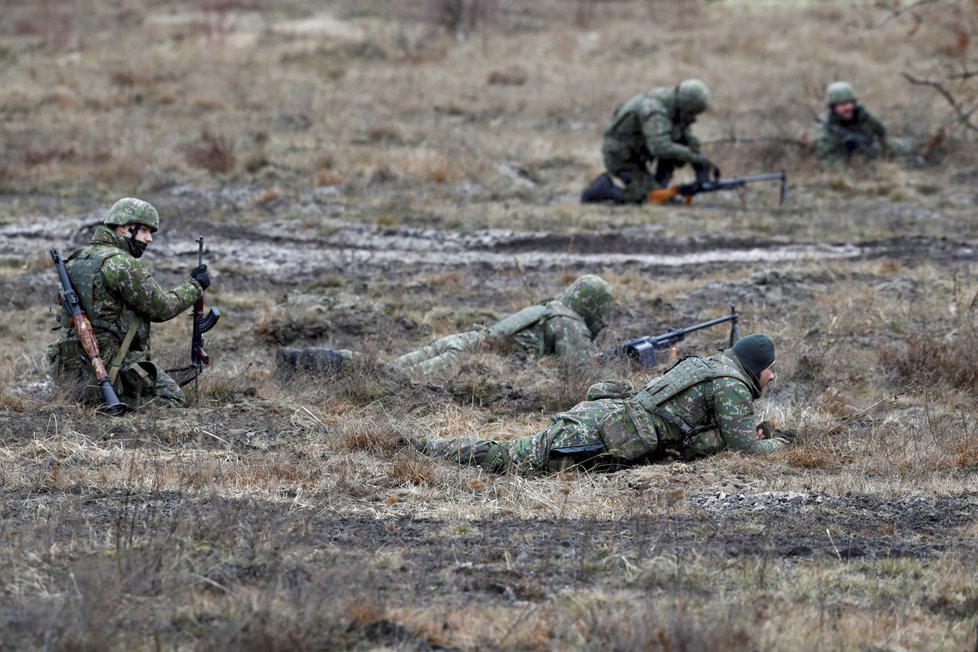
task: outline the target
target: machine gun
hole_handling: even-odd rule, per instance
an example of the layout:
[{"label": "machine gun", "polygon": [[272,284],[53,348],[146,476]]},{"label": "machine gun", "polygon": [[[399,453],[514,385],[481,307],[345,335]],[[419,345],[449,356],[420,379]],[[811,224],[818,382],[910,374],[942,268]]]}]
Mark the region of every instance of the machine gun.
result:
[{"label": "machine gun", "polygon": [[113,387],[101,355],[96,337],[89,319],[82,308],[77,295],[71,283],[59,249],[53,248],[50,253],[58,273],[60,286],[59,297],[61,304],[67,311],[70,325],[75,329],[84,351],[94,370],[97,381],[100,385],[105,403],[104,412],[111,416],[121,416],[128,410],[128,406],[119,399]]},{"label": "machine gun", "polygon": [[735,311],[735,306],[731,305],[731,311],[729,315],[698,323],[688,327],[672,329],[661,335],[639,337],[629,340],[622,345],[611,348],[602,355],[603,358],[616,358],[627,357],[636,359],[644,366],[654,366],[656,362],[656,351],[669,349],[684,338],[688,334],[716,325],[727,322],[731,323],[729,342],[730,347],[739,339],[740,335],[738,320],[740,315]]},{"label": "machine gun", "polygon": [[779,205],[783,205],[787,197],[787,175],[783,169],[782,172],[742,177],[734,177],[726,179],[716,179],[700,178],[692,182],[650,191],[647,198],[648,202],[657,204],[666,202],[674,197],[681,196],[687,204],[691,204],[693,196],[700,193],[736,189],[743,203],[744,198],[741,190],[746,184],[765,181],[780,181]]}]

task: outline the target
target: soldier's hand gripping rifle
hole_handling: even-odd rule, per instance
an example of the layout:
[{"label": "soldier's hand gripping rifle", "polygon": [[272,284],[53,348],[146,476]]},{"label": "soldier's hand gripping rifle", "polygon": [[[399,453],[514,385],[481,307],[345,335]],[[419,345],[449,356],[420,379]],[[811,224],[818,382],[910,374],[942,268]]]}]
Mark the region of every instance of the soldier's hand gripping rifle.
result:
[{"label": "soldier's hand gripping rifle", "polygon": [[701,193],[725,190],[737,190],[742,202],[745,201],[741,190],[746,184],[765,181],[780,181],[779,205],[783,205],[787,196],[787,173],[783,170],[778,173],[774,173],[724,179],[699,178],[695,181],[666,188],[653,190],[649,192],[647,199],[649,203],[663,203],[674,197],[682,197],[686,204],[690,204],[694,195]]},{"label": "soldier's hand gripping rifle", "polygon": [[54,248],[50,252],[58,273],[60,286],[59,295],[61,303],[67,311],[70,325],[75,329],[81,344],[95,372],[96,379],[101,388],[105,404],[103,411],[110,416],[122,416],[128,409],[127,405],[120,401],[113,387],[101,356],[96,338],[88,317],[82,308],[77,295],[72,285],[60,253],[60,249]]},{"label": "soldier's hand gripping rifle", "polygon": [[854,152],[861,152],[872,158],[877,156],[879,152],[878,148],[873,138],[850,130],[827,120],[823,120],[816,116],[815,121],[835,137],[841,139],[846,150],[846,158],[851,157]]},{"label": "soldier's hand gripping rifle", "polygon": [[727,322],[731,324],[729,340],[729,345],[733,346],[740,336],[738,321],[739,315],[731,304],[731,311],[729,315],[698,323],[688,327],[672,329],[661,335],[639,337],[629,340],[622,345],[611,348],[602,355],[604,359],[626,357],[637,359],[643,366],[654,366],[656,362],[656,351],[667,349],[684,339],[686,335],[712,326]]},{"label": "soldier's hand gripping rifle", "polygon": [[[210,358],[204,348],[205,341],[203,335],[215,326],[221,316],[220,309],[212,307],[205,315],[203,294],[194,304],[191,315],[193,323],[192,330],[191,353],[191,365],[184,367],[166,370],[170,373],[190,372],[189,376],[179,382],[181,387],[196,379],[203,372],[203,367],[209,364]],[[199,236],[194,239],[198,245],[198,269],[203,266],[203,236]]]}]

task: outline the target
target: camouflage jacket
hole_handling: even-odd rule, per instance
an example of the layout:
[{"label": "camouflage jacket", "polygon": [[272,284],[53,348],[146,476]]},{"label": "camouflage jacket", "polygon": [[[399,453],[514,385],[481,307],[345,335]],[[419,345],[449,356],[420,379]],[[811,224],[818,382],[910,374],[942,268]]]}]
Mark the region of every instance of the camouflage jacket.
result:
[{"label": "camouflage jacket", "polygon": [[632,151],[642,152],[649,159],[657,158],[692,163],[700,152],[700,141],[693,135],[690,128],[694,120],[685,121],[681,119],[676,97],[676,86],[656,88],[644,94],[634,97],[618,106],[605,129],[604,139],[616,141]]},{"label": "camouflage jacket", "polygon": [[[99,225],[94,234],[90,246],[73,253],[66,261],[66,268],[82,307],[89,318],[99,343],[102,355],[107,360],[118,349],[130,327],[135,326],[137,331],[129,350],[134,353],[150,353],[150,322],[162,322],[173,318],[194,304],[204,294],[200,284],[192,278],[169,291],[164,290],[153,278],[144,263],[132,256],[129,241],[108,227]],[[61,309],[58,319],[62,328],[61,342],[77,341],[77,334],[69,325],[67,310]]]},{"label": "camouflage jacket", "polygon": [[528,307],[499,321],[489,329],[489,336],[496,339],[510,337],[523,349],[536,355],[554,355],[567,362],[574,364],[586,364],[591,361],[594,353],[592,349],[592,334],[583,317],[575,312],[558,300],[552,301]]},{"label": "camouflage jacket", "polygon": [[[889,146],[885,127],[861,105],[857,105],[852,119],[848,121],[843,120],[831,110],[819,126],[814,139],[815,156],[822,162],[828,164],[847,161],[853,153],[859,153],[869,158],[884,157],[889,155]],[[850,145],[846,146],[846,140],[851,135]]]},{"label": "camouflage jacket", "polygon": [[[753,401],[760,396],[760,392],[734,355],[725,352],[706,358],[686,358],[660,377],[654,379],[631,399],[650,412],[661,446],[681,451],[686,458],[712,454],[728,449],[753,454],[769,453],[784,445],[778,440],[757,440]],[[687,387],[663,401],[661,397],[670,395],[673,389]],[[690,380],[703,377],[707,378],[689,385]],[[703,374],[703,364],[708,367]]]}]

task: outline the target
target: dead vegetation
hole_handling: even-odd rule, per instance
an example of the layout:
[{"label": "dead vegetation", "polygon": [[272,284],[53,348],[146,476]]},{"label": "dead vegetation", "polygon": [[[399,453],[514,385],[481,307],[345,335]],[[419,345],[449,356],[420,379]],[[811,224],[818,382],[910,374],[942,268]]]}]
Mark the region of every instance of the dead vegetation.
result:
[{"label": "dead vegetation", "polygon": [[[704,649],[969,649],[974,646],[978,584],[974,571],[978,469],[974,241],[973,42],[973,2],[777,3],[655,1],[331,3],[242,1],[105,3],[10,0],[0,26],[0,475],[0,649]],[[452,371],[414,382],[391,372],[383,363],[433,339],[552,297],[586,271],[610,281],[618,302],[596,347],[741,310],[744,332],[771,332],[779,346],[779,379],[756,407],[766,417],[799,430],[793,446],[766,459],[726,454],[689,464],[673,460],[607,474],[502,477],[425,458],[403,444],[404,438],[474,436],[505,440],[536,433],[598,378],[621,375],[641,386],[651,370],[608,362],[580,370],[499,346],[479,349]],[[162,209],[163,230],[146,259],[165,287],[185,278],[192,236],[204,232],[215,281],[207,300],[225,312],[208,345],[214,364],[189,392],[190,410],[141,412],[112,421],[74,404],[49,383],[45,352],[53,288],[46,247],[81,245],[105,208],[121,195],[143,195]],[[696,130],[727,175],[788,168],[792,189],[783,209],[763,187],[678,207],[587,207],[576,196],[601,165],[598,138],[612,107],[635,92],[689,76],[707,80],[715,102]],[[819,171],[807,157],[826,82],[845,77],[893,132],[927,144],[928,166],[915,170],[894,162],[844,171]],[[288,375],[273,365],[278,345],[348,347],[362,354],[340,372]],[[154,325],[154,350],[165,367],[187,363],[187,320]],[[686,338],[676,355],[712,353],[727,335],[714,328]],[[938,83],[954,98],[900,75],[909,73]],[[793,255],[796,244],[819,255]]]}]

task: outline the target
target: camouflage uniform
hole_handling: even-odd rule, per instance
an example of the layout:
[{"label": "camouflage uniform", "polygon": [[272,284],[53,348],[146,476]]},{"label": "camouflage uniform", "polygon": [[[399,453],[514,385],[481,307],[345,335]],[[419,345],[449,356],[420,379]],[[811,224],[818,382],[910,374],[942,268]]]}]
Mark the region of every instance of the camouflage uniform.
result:
[{"label": "camouflage uniform", "polygon": [[[868,159],[887,158],[895,155],[902,156],[913,153],[913,145],[905,139],[888,137],[886,128],[864,107],[858,103],[852,87],[848,82],[833,82],[826,91],[827,116],[820,123],[814,138],[814,149],[816,157],[825,165],[849,162],[856,153]],[[838,115],[832,107],[842,102],[853,102],[855,106],[852,118],[847,120]]]},{"label": "camouflage uniform", "polygon": [[[407,375],[428,375],[448,368],[457,363],[463,354],[488,341],[512,341],[525,350],[536,355],[553,355],[570,364],[588,364],[593,357],[592,340],[603,327],[603,319],[611,305],[611,292],[608,283],[596,275],[585,275],[578,279],[557,299],[526,308],[499,321],[487,328],[478,327],[441,338],[420,349],[403,355],[389,363],[391,367]],[[334,370],[356,354],[350,351],[317,348],[301,349],[281,348],[278,354],[278,364],[308,371]]]},{"label": "camouflage uniform", "polygon": [[637,392],[625,381],[603,381],[589,388],[587,399],[569,410],[553,415],[550,427],[530,437],[502,443],[474,438],[448,440],[412,440],[412,444],[422,453],[480,466],[491,472],[532,472],[556,470],[568,462],[612,466],[641,462],[666,451],[674,451],[688,460],[728,449],[753,454],[769,453],[783,446],[786,440],[781,438],[757,440],[753,401],[760,396],[760,387],[732,349],[708,358],[687,358]]},{"label": "camouflage uniform", "polygon": [[[65,265],[82,307],[91,322],[102,358],[109,367],[130,329],[135,327],[136,333],[122,362],[114,386],[121,400],[132,409],[151,399],[165,405],[184,405],[185,397],[177,383],[157,364],[150,359],[150,322],[168,321],[190,307],[202,296],[203,288],[197,280],[191,279],[166,292],[153,278],[145,265],[134,256],[133,239],[121,235],[109,226],[101,225],[95,230],[89,247],[74,252],[66,261]],[[102,395],[93,370],[74,329],[70,327],[67,311],[63,307],[58,316],[60,340],[49,347],[48,354],[54,376],[59,383],[72,389],[77,400],[92,404],[101,403]]]},{"label": "camouflage uniform", "polygon": [[[701,154],[700,143],[690,129],[698,114],[709,107],[709,95],[705,86],[699,80],[686,80],[676,86],[655,88],[617,106],[605,129],[602,146],[602,154],[607,173],[598,178],[582,197],[582,201],[600,201],[604,199],[614,199],[623,203],[639,203],[645,201],[650,190],[667,186],[675,168],[692,163],[698,170],[713,165]],[[613,175],[625,184],[624,191],[605,196],[593,192],[596,185],[611,184],[607,174]],[[655,175],[650,172],[649,165],[657,161]],[[688,87],[695,91],[687,96],[682,94]]]},{"label": "camouflage uniform", "polygon": [[871,159],[890,156],[890,141],[887,136],[885,127],[862,106],[857,104],[852,120],[846,121],[830,110],[823,123],[819,127],[814,138],[815,155],[823,164],[832,164],[849,161],[853,154],[857,153]]}]

